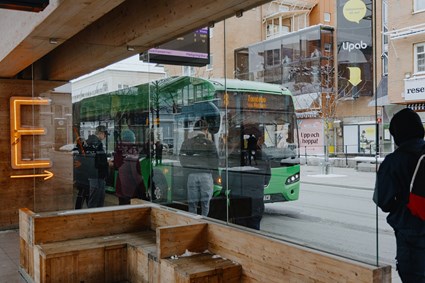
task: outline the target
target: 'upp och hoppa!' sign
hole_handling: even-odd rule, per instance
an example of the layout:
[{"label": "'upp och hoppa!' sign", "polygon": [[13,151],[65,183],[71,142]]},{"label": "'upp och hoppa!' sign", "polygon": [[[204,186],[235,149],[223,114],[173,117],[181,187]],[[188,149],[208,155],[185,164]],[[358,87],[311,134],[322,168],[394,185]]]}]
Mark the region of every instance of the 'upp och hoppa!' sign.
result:
[{"label": "'upp och hoppa!' sign", "polygon": [[300,155],[307,154],[311,155],[320,154],[318,155],[324,154],[324,142],[323,121],[320,119],[304,119],[299,121],[298,125],[299,129],[300,149]]}]

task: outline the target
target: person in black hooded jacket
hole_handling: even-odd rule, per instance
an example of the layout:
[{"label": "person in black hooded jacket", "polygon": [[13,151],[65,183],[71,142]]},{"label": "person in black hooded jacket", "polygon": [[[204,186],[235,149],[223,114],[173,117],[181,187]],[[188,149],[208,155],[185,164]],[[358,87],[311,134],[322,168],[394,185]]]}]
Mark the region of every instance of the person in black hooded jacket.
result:
[{"label": "person in black hooded jacket", "polygon": [[421,153],[425,149],[424,132],[424,128],[421,120],[418,114],[409,108],[405,108],[394,115],[390,123],[390,132],[393,137],[395,142],[398,147],[394,152],[386,156],[378,171],[373,200],[384,212],[388,212],[387,221],[394,230],[396,239],[397,251],[396,256],[398,274],[404,283],[410,282],[415,283],[425,282],[425,221],[411,214],[407,206],[409,199],[410,187],[409,187],[416,165]]},{"label": "person in black hooded jacket", "polygon": [[106,138],[107,134],[107,130],[105,126],[99,125],[96,129],[96,135],[90,135],[87,140],[87,144],[92,148],[95,154],[94,159],[95,174],[89,176],[89,182],[90,190],[88,202],[88,208],[100,207],[104,207],[105,191],[106,180],[108,173],[108,163],[106,153],[104,149],[102,141]]}]

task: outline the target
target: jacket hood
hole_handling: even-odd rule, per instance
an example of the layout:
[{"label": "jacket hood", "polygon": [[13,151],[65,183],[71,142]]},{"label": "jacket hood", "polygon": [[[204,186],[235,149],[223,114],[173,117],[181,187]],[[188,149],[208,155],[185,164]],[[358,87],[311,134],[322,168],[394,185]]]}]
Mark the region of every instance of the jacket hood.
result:
[{"label": "jacket hood", "polygon": [[391,134],[394,138],[396,145],[399,146],[405,142],[413,139],[424,138],[425,131],[422,123],[421,119],[418,114],[409,108],[405,108],[395,114],[391,120],[389,129]]},{"label": "jacket hood", "polygon": [[95,135],[90,135],[86,141],[88,145],[93,146],[97,145],[100,141],[98,137]]}]

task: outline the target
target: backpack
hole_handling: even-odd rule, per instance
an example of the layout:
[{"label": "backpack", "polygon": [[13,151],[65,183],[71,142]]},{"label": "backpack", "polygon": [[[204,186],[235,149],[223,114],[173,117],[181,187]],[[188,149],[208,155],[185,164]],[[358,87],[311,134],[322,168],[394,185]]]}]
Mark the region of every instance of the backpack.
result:
[{"label": "backpack", "polygon": [[424,152],[420,157],[416,165],[414,173],[410,183],[410,188],[409,201],[407,206],[411,213],[415,216],[419,217],[420,219],[425,221],[425,161],[423,161],[425,157]]}]

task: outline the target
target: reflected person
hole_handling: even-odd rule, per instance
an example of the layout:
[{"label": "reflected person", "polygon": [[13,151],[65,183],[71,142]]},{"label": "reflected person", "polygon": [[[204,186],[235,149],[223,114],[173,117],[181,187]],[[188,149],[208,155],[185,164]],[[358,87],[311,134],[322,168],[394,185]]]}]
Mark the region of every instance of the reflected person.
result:
[{"label": "reflected person", "polygon": [[146,191],[141,173],[141,169],[138,152],[133,147],[136,140],[134,132],[129,129],[124,129],[121,134],[121,140],[118,144],[114,154],[114,168],[118,171],[117,178],[115,182],[116,186],[116,195],[119,200],[119,205],[123,205],[130,204],[132,198],[140,198],[145,197]]},{"label": "reflected person", "polygon": [[95,135],[90,135],[87,140],[87,145],[93,148],[94,154],[95,152],[94,159],[95,174],[89,177],[89,195],[88,206],[89,208],[100,207],[104,205],[106,180],[108,173],[109,166],[108,163],[106,153],[104,149],[102,141],[106,138],[107,134],[106,126],[100,125],[96,129]]},{"label": "reflected person", "polygon": [[81,166],[81,161],[85,161],[86,152],[88,148],[86,141],[82,137],[78,137],[76,141],[76,145],[74,149],[76,151],[73,157],[75,161],[74,166],[74,176],[76,180],[75,183],[78,191],[75,205],[75,209],[81,209],[85,202],[88,207],[89,191],[89,184],[84,180],[87,180],[84,175],[85,168]]},{"label": "reflected person", "polygon": [[188,207],[189,212],[197,214],[198,203],[200,202],[201,206],[201,214],[207,216],[209,211],[210,201],[212,197],[214,185],[214,180],[217,179],[219,161],[216,146],[208,137],[208,125],[206,121],[201,119],[196,122],[194,126],[193,137],[185,140],[182,145],[180,151],[180,162],[184,169],[187,176],[187,185]]},{"label": "reflected person", "polygon": [[162,163],[163,147],[164,147],[160,140],[158,140],[155,144],[155,166],[162,165]]},{"label": "reflected person", "polygon": [[230,197],[236,200],[247,200],[249,203],[248,209],[246,205],[236,206],[237,211],[233,221],[236,224],[250,228],[260,230],[260,224],[265,209],[264,202],[264,189],[269,183],[271,176],[271,167],[269,158],[263,150],[263,137],[259,134],[256,145],[256,160],[255,165],[245,166],[241,156],[242,152],[239,140],[236,135],[229,143],[229,149],[228,164],[229,168],[227,174],[223,174],[223,188],[230,191]]}]

